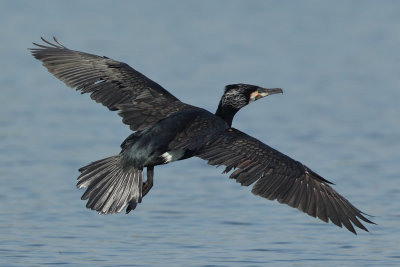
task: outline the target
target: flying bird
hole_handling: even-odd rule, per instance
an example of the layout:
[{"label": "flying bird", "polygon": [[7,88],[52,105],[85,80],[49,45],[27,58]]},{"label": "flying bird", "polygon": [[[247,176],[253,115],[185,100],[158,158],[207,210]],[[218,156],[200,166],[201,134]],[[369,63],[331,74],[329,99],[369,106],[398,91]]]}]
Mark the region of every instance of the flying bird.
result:
[{"label": "flying bird", "polygon": [[[330,221],[340,227],[344,226],[350,231],[356,234],[355,227],[368,231],[361,221],[373,224],[363,213],[332,188],[331,183],[303,164],[287,156],[254,138],[232,127],[232,121],[236,113],[245,106],[266,96],[284,92],[279,88],[265,88],[248,84],[231,84],[226,86],[215,114],[201,108],[184,103],[158,84],[124,63],[108,58],[68,49],[55,38],[53,43],[41,38],[44,44],[33,43],[36,47],[30,49],[34,57],[42,62],[49,72],[69,86],[83,93],[89,93],[92,99],[113,111],[117,111],[123,121],[134,132],[124,140],[119,154],[99,160],[79,169],[81,173],[77,180],[77,188],[87,188],[81,199],[87,201],[86,207],[104,214],[119,213],[125,208],[127,213],[134,209],[149,192],[153,185],[154,167],[160,165],[196,156],[207,161],[209,165],[225,166],[224,173],[230,173],[230,177],[245,187],[254,184],[251,192],[256,195],[288,205],[326,222]],[[143,168],[147,168],[146,181],[143,180]]]}]

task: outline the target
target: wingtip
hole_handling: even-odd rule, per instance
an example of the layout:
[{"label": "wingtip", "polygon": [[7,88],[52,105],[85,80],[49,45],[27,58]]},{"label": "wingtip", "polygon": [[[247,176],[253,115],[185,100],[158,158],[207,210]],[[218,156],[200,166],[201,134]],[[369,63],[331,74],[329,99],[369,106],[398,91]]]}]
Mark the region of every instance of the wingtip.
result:
[{"label": "wingtip", "polygon": [[[53,37],[54,43],[53,43],[49,41],[43,37],[41,35],[40,39],[46,44],[50,46],[48,46],[44,45],[33,42],[32,43],[36,46],[40,48],[45,48],[43,49],[50,48],[67,48],[63,45],[62,45],[60,41],[54,36]],[[32,48],[34,50],[38,48]]]},{"label": "wingtip", "polygon": [[64,48],[66,47],[62,44],[61,43],[55,36],[53,36],[53,40],[59,45]]},{"label": "wingtip", "polygon": [[360,211],[361,214],[368,216],[373,218],[377,216],[371,215],[370,214]]}]

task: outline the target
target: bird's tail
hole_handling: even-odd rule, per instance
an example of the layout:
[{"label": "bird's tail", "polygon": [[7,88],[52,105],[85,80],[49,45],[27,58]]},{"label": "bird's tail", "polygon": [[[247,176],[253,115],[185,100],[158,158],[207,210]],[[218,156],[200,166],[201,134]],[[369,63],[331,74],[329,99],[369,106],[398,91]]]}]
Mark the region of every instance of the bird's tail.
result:
[{"label": "bird's tail", "polygon": [[108,214],[121,212],[127,204],[129,204],[126,211],[127,213],[131,210],[135,209],[136,205],[141,202],[142,194],[142,189],[143,171],[129,167],[124,166],[120,155],[110,157],[96,161],[80,169],[81,174],[78,178],[77,188],[88,188],[81,198],[83,200],[88,200],[86,207],[104,214]]}]

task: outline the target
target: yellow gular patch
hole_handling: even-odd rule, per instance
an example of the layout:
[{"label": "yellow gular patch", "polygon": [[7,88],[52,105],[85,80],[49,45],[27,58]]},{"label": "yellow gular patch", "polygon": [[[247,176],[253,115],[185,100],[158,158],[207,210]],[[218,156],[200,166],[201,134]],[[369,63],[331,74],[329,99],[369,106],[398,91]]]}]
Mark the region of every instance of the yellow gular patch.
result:
[{"label": "yellow gular patch", "polygon": [[250,102],[252,102],[258,99],[256,97],[259,95],[260,95],[258,91],[259,90],[252,92],[250,96]]}]

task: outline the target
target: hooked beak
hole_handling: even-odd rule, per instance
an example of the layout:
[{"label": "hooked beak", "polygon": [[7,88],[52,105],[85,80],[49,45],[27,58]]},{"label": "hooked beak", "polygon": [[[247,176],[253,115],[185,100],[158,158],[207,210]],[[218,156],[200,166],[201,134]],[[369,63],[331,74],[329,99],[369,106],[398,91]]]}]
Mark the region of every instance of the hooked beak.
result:
[{"label": "hooked beak", "polygon": [[283,90],[280,88],[258,88],[257,90],[253,92],[250,96],[250,102],[252,102],[269,95],[280,93],[284,94],[283,93]]}]

